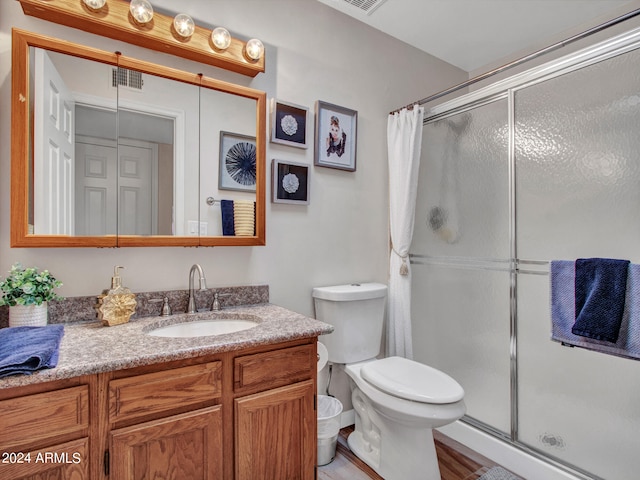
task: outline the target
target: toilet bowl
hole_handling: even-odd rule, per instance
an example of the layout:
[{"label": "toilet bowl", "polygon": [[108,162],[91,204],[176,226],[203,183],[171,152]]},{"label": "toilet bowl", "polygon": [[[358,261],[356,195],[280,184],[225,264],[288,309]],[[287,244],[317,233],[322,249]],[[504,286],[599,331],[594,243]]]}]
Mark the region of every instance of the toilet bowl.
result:
[{"label": "toilet bowl", "polygon": [[462,417],[465,413],[464,392],[461,386],[446,374],[425,365],[399,357],[389,357],[384,359],[366,361],[343,366],[352,383],[352,401],[356,414],[356,429],[348,438],[348,445],[357,456],[387,480],[441,480],[433,438],[432,429],[446,425]]},{"label": "toilet bowl", "polygon": [[348,438],[348,445],[353,452],[386,480],[441,480],[433,437],[432,429],[448,424],[462,417],[465,413],[464,390],[454,379],[439,370],[402,357],[374,358],[379,354],[387,286],[375,283],[356,284],[314,288],[313,293],[316,318],[334,326],[334,333],[320,337],[328,350],[328,360],[344,370],[350,379],[355,417],[355,430]]}]

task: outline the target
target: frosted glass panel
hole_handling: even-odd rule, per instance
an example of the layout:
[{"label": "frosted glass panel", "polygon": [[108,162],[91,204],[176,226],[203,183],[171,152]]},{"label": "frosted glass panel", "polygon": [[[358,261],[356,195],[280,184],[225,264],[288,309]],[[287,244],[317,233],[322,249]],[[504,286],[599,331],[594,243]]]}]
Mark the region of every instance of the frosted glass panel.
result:
[{"label": "frosted glass panel", "polygon": [[465,256],[485,258],[509,258],[509,200],[508,151],[507,147],[508,133],[507,99],[502,99],[492,103],[430,123],[424,127],[414,238],[412,252],[436,256]]},{"label": "frosted glass panel", "polygon": [[550,340],[549,295],[549,278],[542,275],[518,275],[518,330],[519,440],[543,452],[605,479],[634,480],[640,470],[640,436],[640,417],[637,412],[640,401],[640,362],[577,348],[566,347]]},{"label": "frosted glass panel", "polygon": [[465,391],[465,400],[468,415],[506,433],[509,432],[510,419],[509,332],[509,272],[425,265],[416,265],[413,269],[413,335],[419,342],[414,341],[414,359],[439,369],[449,374],[461,384]]},{"label": "frosted glass panel", "polygon": [[[412,321],[415,359],[449,373],[464,386],[469,416],[515,437],[512,443],[532,449],[589,478],[636,480],[640,471],[640,361],[564,346],[551,340],[549,260],[588,257],[624,258],[640,264],[640,49],[542,81],[536,81],[535,71],[513,90],[512,104],[504,97],[430,122],[424,128],[415,231],[412,246]],[[516,319],[516,361],[510,365],[510,318]],[[516,369],[517,405],[511,405],[510,366]],[[513,149],[508,148],[509,132],[513,133]],[[516,278],[515,291],[510,289],[511,278]],[[518,266],[517,272],[508,272],[512,264]],[[511,432],[512,419],[518,428]],[[511,419],[511,407],[518,416]],[[548,74],[555,66],[543,69]]]},{"label": "frosted glass panel", "polygon": [[640,53],[635,51],[518,91],[515,96],[517,181],[518,253],[520,258],[549,260],[554,258],[599,257],[633,258],[639,261],[640,223],[638,216],[640,201],[640,136]]},{"label": "frosted glass panel", "polygon": [[[625,258],[639,262],[640,223],[638,215],[640,200],[640,138],[637,131],[640,126],[640,54],[636,51],[526,88],[515,95],[517,242],[519,258],[542,261],[588,257]],[[634,479],[640,469],[640,447],[638,406],[640,402],[640,362],[577,348],[564,347],[550,340],[549,279],[548,275],[518,275],[518,330],[519,440],[550,455],[599,477],[610,479]]]}]

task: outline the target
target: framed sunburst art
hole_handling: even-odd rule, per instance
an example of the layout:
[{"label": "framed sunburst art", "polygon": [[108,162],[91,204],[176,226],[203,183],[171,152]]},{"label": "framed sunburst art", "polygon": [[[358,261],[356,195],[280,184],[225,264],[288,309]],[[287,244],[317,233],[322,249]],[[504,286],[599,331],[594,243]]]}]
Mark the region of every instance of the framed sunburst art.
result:
[{"label": "framed sunburst art", "polygon": [[272,103],[271,128],[271,142],[301,148],[307,148],[308,144],[306,132],[306,128],[309,108],[273,99]]},{"label": "framed sunburst art", "polygon": [[219,186],[219,188],[225,190],[250,191],[255,192],[256,188],[256,141],[255,137],[228,132],[220,131]]}]

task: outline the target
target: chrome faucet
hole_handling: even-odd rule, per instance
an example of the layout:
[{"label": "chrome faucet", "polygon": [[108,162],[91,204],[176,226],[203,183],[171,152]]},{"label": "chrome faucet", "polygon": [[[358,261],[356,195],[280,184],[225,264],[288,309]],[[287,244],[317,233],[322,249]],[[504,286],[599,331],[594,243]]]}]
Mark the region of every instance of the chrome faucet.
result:
[{"label": "chrome faucet", "polygon": [[199,264],[195,264],[190,268],[189,279],[189,295],[187,313],[191,314],[197,311],[194,293],[194,273],[197,269],[199,275],[200,289],[198,290],[203,291],[207,289],[206,284],[206,279],[202,268]]}]

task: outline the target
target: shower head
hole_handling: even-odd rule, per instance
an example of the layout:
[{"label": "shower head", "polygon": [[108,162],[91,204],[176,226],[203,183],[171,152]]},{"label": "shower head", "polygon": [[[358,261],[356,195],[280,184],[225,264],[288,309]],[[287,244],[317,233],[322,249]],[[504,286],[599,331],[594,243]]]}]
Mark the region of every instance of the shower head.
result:
[{"label": "shower head", "polygon": [[468,112],[460,114],[450,117],[445,120],[446,125],[450,128],[451,131],[457,135],[459,135],[465,132],[471,122],[472,118]]}]

